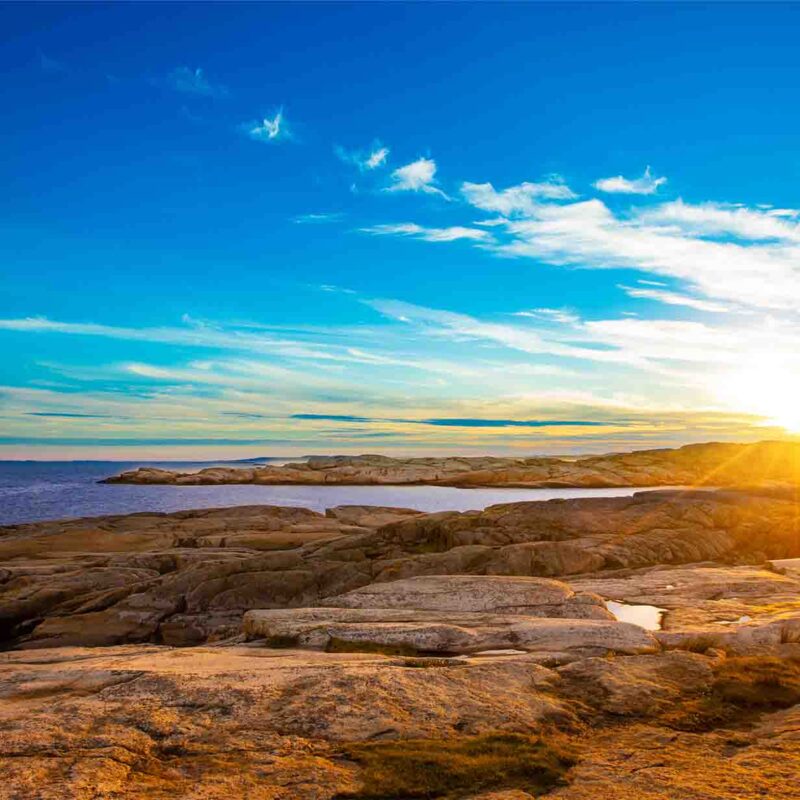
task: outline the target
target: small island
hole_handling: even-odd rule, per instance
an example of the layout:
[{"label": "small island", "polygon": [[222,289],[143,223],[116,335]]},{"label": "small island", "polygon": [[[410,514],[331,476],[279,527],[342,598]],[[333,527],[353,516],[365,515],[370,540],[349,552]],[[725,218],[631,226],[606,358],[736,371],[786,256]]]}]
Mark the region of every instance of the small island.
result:
[{"label": "small island", "polygon": [[459,487],[557,488],[616,488],[620,487],[757,485],[766,482],[800,484],[800,442],[765,441],[747,444],[727,443],[701,443],[670,449],[645,450],[596,456],[558,457],[434,457],[394,458],[382,455],[336,456],[310,456],[306,461],[278,466],[212,467],[193,472],[180,472],[151,467],[143,467],[105,479],[104,483],[195,485],[245,484],[268,485],[431,485]]}]

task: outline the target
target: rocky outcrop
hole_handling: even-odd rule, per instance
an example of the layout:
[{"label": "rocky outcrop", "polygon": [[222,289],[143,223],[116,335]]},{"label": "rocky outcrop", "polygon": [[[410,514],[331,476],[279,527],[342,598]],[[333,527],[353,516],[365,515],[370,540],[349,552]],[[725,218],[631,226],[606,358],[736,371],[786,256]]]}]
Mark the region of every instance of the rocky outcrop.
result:
[{"label": "rocky outcrop", "polygon": [[[325,513],[263,506],[40,523],[0,528],[0,612],[7,649],[0,654],[0,799],[20,800],[184,798],[278,800],[389,800],[400,797],[514,800],[543,796],[572,800],[794,799],[800,762],[800,578],[793,567],[800,554],[798,506],[793,491],[648,492],[631,497],[503,504],[479,512],[423,514],[408,509],[339,507]],[[606,602],[662,608],[661,629],[651,631],[614,617]]]},{"label": "rocky outcrop", "polygon": [[389,609],[374,607],[369,609],[311,608],[280,610],[253,610],[244,615],[244,633],[251,639],[263,638],[270,644],[322,650],[395,650],[400,653],[457,655],[502,650],[560,653],[576,650],[606,653],[640,653],[657,651],[659,647],[654,637],[638,626],[607,619],[540,618],[522,615]]},{"label": "rocky outcrop", "polygon": [[[479,512],[423,514],[403,509],[339,508],[321,514],[304,509],[250,507],[27,524],[0,529],[0,632],[24,646],[105,645],[147,641],[174,644],[195,644],[236,634],[244,611],[319,606],[329,598],[373,585],[423,576],[460,575],[514,576],[567,579],[579,593],[595,593],[607,599],[637,602],[644,597],[668,609],[666,628],[677,609],[659,594],[618,591],[574,579],[590,572],[594,581],[627,571],[703,562],[760,564],[769,559],[791,558],[800,552],[800,523],[792,492],[648,492],[630,497],[504,504]],[[793,591],[790,577],[771,573],[775,600]],[[733,620],[749,613],[741,603],[725,607],[717,597],[717,609]],[[596,606],[575,601],[570,614],[596,614]],[[709,581],[709,573],[698,573],[698,582],[680,579],[681,586]],[[699,618],[684,621],[694,626],[704,621]],[[733,572],[718,580],[735,580]]]},{"label": "rocky outcrop", "polygon": [[[429,767],[462,790],[433,793],[433,797],[516,799],[529,795],[531,773],[495,768],[494,756],[505,754],[510,763],[526,762],[540,752],[550,770],[549,795],[567,800],[613,797],[653,800],[795,798],[800,752],[800,662],[788,654],[784,659],[741,659],[685,653],[574,657],[565,664],[542,665],[533,655],[479,656],[430,660],[381,655],[269,649],[231,644],[178,649],[157,645],[132,645],[99,649],[69,648],[4,653],[0,659],[0,798],[12,800],[211,798],[247,797],[256,800],[373,800],[416,796]],[[739,699],[752,690],[762,700],[745,709]],[[470,785],[486,789],[477,796]]]},{"label": "rocky outcrop", "polygon": [[649,450],[597,456],[512,458],[508,457],[454,457],[397,459],[379,455],[311,457],[306,461],[279,466],[233,467],[213,467],[190,473],[182,473],[146,466],[105,480],[109,483],[196,485],[236,484],[285,485],[405,485],[421,484],[472,487],[484,486],[513,487],[575,487],[588,488],[678,486],[743,486],[773,482],[800,485],[800,443],[782,442],[761,442],[752,444],[713,443],[689,445],[676,449]]}]

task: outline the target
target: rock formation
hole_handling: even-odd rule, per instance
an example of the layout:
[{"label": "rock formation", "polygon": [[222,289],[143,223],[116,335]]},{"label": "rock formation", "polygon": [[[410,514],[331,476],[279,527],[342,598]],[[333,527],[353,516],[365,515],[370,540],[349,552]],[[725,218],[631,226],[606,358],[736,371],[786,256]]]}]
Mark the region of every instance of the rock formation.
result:
[{"label": "rock formation", "polygon": [[[403,797],[521,800],[544,796],[568,800],[796,799],[800,751],[800,518],[793,489],[764,488],[756,490],[647,492],[628,497],[503,504],[475,512],[424,514],[412,510],[345,506],[321,514],[303,509],[261,506],[25,524],[0,529],[0,619],[6,649],[0,656],[0,798],[23,800],[247,797],[256,800],[388,800]],[[662,609],[660,630],[646,630],[623,617],[641,607]]]},{"label": "rock formation", "polygon": [[762,442],[753,444],[712,443],[689,445],[676,449],[649,450],[607,455],[569,458],[549,457],[515,458],[467,457],[417,458],[397,459],[379,455],[309,457],[307,461],[279,466],[215,467],[189,473],[146,467],[106,479],[108,483],[195,485],[234,484],[286,485],[408,485],[421,484],[463,487],[495,486],[500,487],[570,487],[593,488],[671,486],[730,486],[755,485],[770,482],[800,484],[800,443],[782,442]]}]

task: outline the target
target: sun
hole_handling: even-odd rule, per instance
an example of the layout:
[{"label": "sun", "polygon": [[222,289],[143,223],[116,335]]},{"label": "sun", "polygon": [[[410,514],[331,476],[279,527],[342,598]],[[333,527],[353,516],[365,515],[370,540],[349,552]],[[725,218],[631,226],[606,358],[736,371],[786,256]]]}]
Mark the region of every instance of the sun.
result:
[{"label": "sun", "polygon": [[783,428],[788,432],[800,433],[800,371],[784,361],[766,356],[736,371],[723,380],[720,393],[728,405],[737,410],[761,416],[770,423]]}]

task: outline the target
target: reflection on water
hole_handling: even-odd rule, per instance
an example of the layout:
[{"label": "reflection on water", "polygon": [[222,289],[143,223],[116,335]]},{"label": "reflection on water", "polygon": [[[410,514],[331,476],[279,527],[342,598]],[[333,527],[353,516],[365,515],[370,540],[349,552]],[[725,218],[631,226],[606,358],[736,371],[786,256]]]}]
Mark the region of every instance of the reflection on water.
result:
[{"label": "reflection on water", "polygon": [[632,623],[650,631],[660,630],[662,620],[665,610],[651,605],[634,605],[612,601],[607,601],[606,606],[616,618],[619,621]]}]

